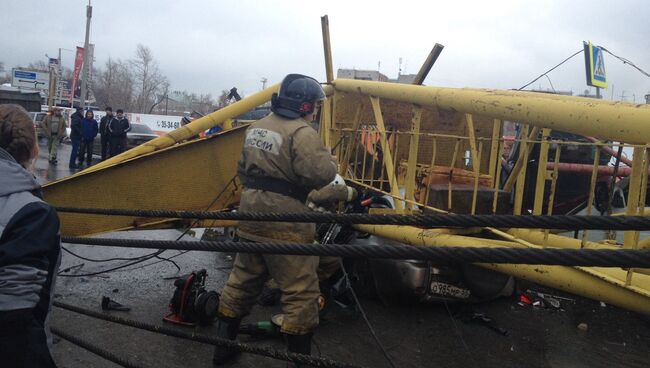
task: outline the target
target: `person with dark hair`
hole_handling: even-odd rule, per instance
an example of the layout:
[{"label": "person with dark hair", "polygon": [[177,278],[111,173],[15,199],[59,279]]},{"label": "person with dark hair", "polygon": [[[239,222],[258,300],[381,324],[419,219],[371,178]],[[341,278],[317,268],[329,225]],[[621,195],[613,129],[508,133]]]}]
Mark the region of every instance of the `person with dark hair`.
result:
[{"label": "person with dark hair", "polygon": [[82,113],[82,109],[80,106],[76,106],[76,112],[72,114],[70,118],[71,122],[70,126],[71,130],[70,137],[72,145],[72,149],[70,158],[69,163],[69,169],[75,169],[79,167],[75,164],[77,159],[82,136],[82,129],[81,122],[84,117]]},{"label": "person with dark hair", "polygon": [[110,121],[108,125],[108,129],[111,138],[110,142],[111,150],[111,157],[119,154],[125,151],[127,146],[127,132],[131,131],[131,126],[128,120],[124,115],[123,109],[116,110],[117,116]]},{"label": "person with dark hair", "polygon": [[82,127],[82,136],[80,149],[79,154],[79,166],[81,167],[84,160],[84,156],[86,156],[86,163],[88,167],[92,164],[92,156],[93,152],[94,140],[98,133],[98,123],[94,118],[94,114],[92,110],[87,110],[84,118],[81,123]]},{"label": "person with dark hair", "polygon": [[0,105],[0,367],[56,367],[50,353],[51,337],[47,321],[51,306],[55,281],[60,263],[60,245],[59,222],[55,209],[41,200],[40,186],[30,170],[38,155],[38,147],[33,122],[27,112],[19,105]]},{"label": "person with dark hair", "polygon": [[101,159],[102,161],[108,158],[110,153],[109,148],[110,150],[110,135],[108,129],[108,125],[113,118],[113,113],[112,108],[109,106],[105,108],[106,115],[101,118],[99,128],[101,148]]}]

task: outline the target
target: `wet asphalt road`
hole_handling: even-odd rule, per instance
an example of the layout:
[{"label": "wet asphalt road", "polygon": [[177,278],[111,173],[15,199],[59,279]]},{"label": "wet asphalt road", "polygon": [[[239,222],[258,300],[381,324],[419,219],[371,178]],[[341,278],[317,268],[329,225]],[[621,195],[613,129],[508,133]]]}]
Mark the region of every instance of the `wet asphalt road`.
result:
[{"label": "wet asphalt road", "polygon": [[[397,367],[647,367],[650,348],[650,323],[634,314],[611,306],[602,307],[600,303],[547,289],[549,293],[575,299],[562,302],[562,310],[520,307],[514,297],[471,306],[474,311],[484,312],[494,320],[496,325],[509,331],[506,337],[482,325],[465,323],[453,317],[464,306],[403,304],[385,305],[375,300],[361,299],[369,319]],[[130,312],[110,312],[128,318],[161,325],[174,289],[171,278],[202,268],[208,269],[208,289],[221,291],[231,264],[229,255],[219,253],[189,252],[173,258],[180,270],[168,261],[153,260],[99,276],[57,278],[55,299],[99,311],[101,296],[107,296],[132,308]],[[211,367],[211,346],[186,341],[101,321],[53,307],[50,324],[147,367]],[[352,319],[343,312],[334,312],[319,328],[315,336],[313,354],[368,367],[389,367],[361,319]],[[59,367],[114,367],[117,366],[64,340],[55,338],[54,357]],[[52,167],[48,164],[44,146],[35,171],[43,183],[71,174],[67,167],[70,145],[63,145],[60,150],[58,166]],[[64,244],[66,248],[82,256],[96,259],[139,256],[151,251]],[[69,275],[95,272],[125,263],[121,261],[98,263],[76,258],[64,252],[61,270],[77,265],[84,265],[64,273]],[[105,234],[106,237],[115,237],[174,240],[182,233],[176,230],[158,230]],[[284,367],[284,362],[250,355],[242,355],[228,367]],[[247,321],[268,320],[280,308],[256,306]],[[283,350],[282,341],[272,339],[258,340],[242,337],[242,341],[272,345]],[[201,327],[196,330],[208,334],[214,333],[214,327]],[[195,237],[186,234],[184,240],[198,240],[200,230]],[[585,332],[576,327],[584,322],[589,326]],[[178,251],[167,251],[163,256],[176,256]],[[176,327],[190,332],[190,327]],[[533,284],[533,289],[546,290]]]}]

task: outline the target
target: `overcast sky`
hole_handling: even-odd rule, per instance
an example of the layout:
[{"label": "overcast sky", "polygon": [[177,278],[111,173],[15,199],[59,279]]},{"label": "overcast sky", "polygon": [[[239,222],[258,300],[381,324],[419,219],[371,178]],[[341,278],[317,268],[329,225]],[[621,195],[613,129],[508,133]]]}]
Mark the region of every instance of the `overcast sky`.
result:
[{"label": "overcast sky", "polygon": [[[497,88],[518,88],[580,49],[584,40],[588,40],[632,61],[645,70],[650,70],[649,24],[650,0],[531,1],[459,1],[351,1],[222,1],[210,0],[174,1],[94,0],[91,39],[95,46],[96,66],[102,68],[108,57],[126,59],[133,57],[138,42],[148,46],[174,89],[218,95],[220,91],[236,86],[246,95],[258,91],[263,77],[277,83],[286,73],[299,72],[325,80],[320,20],[320,15],[329,14],[334,68],[378,69],[391,78],[397,77],[401,57],[403,73],[415,73],[436,41],[446,47],[424,84],[435,86]],[[3,0],[0,9],[0,60],[9,68],[56,55],[59,47],[71,50],[83,44],[86,0]],[[610,88],[603,92],[605,97],[620,100],[623,93],[629,102],[635,94],[637,103],[650,91],[650,79],[606,53],[605,64]],[[581,93],[586,89],[584,60],[581,54],[549,74],[554,88]],[[74,52],[63,50],[63,65],[73,67]],[[548,79],[543,78],[530,87],[546,89],[551,87]]]}]

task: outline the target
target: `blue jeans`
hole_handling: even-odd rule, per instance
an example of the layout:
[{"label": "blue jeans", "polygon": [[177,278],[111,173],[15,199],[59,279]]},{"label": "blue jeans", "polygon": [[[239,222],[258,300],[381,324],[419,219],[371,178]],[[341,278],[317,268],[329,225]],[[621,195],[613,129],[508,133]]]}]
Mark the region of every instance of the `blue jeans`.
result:
[{"label": "blue jeans", "polygon": [[72,150],[69,163],[69,167],[71,167],[75,166],[78,155],[81,139],[79,138],[71,138],[72,146]]}]

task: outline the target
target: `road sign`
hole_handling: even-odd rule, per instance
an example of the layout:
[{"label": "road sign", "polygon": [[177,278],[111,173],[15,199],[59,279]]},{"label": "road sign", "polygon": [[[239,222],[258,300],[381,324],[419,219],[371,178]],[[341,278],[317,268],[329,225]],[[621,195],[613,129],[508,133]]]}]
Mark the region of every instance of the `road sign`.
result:
[{"label": "road sign", "polygon": [[12,71],[12,86],[27,89],[32,89],[42,91],[49,91],[49,73],[35,70],[19,69],[14,68]]},{"label": "road sign", "polygon": [[584,44],[585,64],[587,81],[587,85],[602,88],[607,88],[608,84],[607,84],[603,53],[602,48],[593,45],[589,42]]}]

